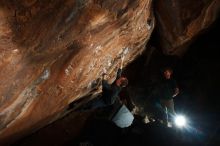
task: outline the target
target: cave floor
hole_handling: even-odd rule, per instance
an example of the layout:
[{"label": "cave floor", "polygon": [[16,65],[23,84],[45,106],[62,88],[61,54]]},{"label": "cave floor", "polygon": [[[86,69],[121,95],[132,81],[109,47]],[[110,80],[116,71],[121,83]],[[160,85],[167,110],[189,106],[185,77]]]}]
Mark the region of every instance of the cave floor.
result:
[{"label": "cave floor", "polygon": [[[45,130],[34,134],[14,144],[14,145],[19,146],[51,145],[62,146],[85,146],[120,146],[135,146],[150,145],[155,146],[159,145],[180,146],[193,146],[198,145],[203,146],[211,146],[216,145],[216,146],[220,143],[219,139],[220,133],[219,125],[220,119],[217,113],[205,111],[200,110],[200,112],[195,110],[191,112],[185,111],[189,121],[187,127],[183,129],[173,128],[169,128],[162,124],[158,122],[144,123],[142,117],[136,116],[131,126],[127,128],[119,128],[112,122],[103,117],[103,112],[99,112],[94,115],[94,111],[89,111],[86,113],[94,116],[85,124],[83,129],[78,136],[74,135],[74,128],[76,125],[71,125],[71,121],[69,119],[68,123],[62,123],[62,125],[43,128],[47,130]],[[74,112],[72,117],[75,117]]]}]

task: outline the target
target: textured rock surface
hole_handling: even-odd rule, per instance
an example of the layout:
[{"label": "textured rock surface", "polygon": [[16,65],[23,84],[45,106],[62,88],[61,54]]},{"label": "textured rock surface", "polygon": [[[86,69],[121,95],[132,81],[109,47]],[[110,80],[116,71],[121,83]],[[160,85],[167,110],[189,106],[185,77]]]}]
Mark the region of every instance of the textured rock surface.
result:
[{"label": "textured rock surface", "polygon": [[220,1],[218,0],[162,0],[157,0],[156,3],[155,8],[157,23],[157,28],[159,35],[160,45],[163,50],[166,54],[175,54],[179,55],[183,54],[186,50],[188,44],[201,32],[213,23],[217,16],[219,12],[220,8]]},{"label": "textured rock surface", "polygon": [[0,73],[0,141],[4,141],[8,139],[16,139],[33,131],[51,122],[61,116],[70,103],[84,96],[88,95],[96,84],[96,82],[104,70],[108,73],[114,76],[116,67],[119,62],[121,54],[125,54],[125,64],[131,61],[142,52],[149,38],[154,27],[154,18],[151,12],[151,0],[123,0],[119,1],[105,0],[59,0],[51,1],[23,0],[15,1],[1,0],[0,5],[0,64],[1,68]]}]

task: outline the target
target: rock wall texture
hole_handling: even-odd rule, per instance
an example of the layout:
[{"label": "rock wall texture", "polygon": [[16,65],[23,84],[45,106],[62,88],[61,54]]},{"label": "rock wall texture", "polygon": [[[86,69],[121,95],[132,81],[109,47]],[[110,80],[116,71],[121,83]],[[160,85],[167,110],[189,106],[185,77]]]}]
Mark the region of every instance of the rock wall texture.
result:
[{"label": "rock wall texture", "polygon": [[47,0],[43,1],[31,0],[20,0],[16,1],[10,0],[0,0],[0,80],[0,142],[12,139],[17,139],[55,120],[64,114],[65,110],[71,102],[75,101],[91,93],[92,89],[97,86],[97,80],[104,71],[113,77],[120,60],[122,53],[125,57],[125,65],[130,62],[142,53],[154,27],[154,17],[152,13],[152,0],[122,0],[118,1],[106,0]]},{"label": "rock wall texture", "polygon": [[156,28],[159,35],[160,46],[166,54],[182,55],[186,51],[187,47],[194,38],[213,23],[219,13],[220,7],[220,0],[158,0],[155,4],[155,9],[157,24]]}]

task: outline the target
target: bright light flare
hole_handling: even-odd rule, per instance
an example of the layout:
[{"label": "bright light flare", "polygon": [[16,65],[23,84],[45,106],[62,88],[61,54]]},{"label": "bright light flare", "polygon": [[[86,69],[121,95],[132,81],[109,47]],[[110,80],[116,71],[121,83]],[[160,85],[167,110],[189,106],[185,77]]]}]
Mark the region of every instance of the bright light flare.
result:
[{"label": "bright light flare", "polygon": [[175,118],[175,123],[177,127],[181,127],[180,128],[185,126],[186,124],[186,118],[182,115],[177,115]]}]

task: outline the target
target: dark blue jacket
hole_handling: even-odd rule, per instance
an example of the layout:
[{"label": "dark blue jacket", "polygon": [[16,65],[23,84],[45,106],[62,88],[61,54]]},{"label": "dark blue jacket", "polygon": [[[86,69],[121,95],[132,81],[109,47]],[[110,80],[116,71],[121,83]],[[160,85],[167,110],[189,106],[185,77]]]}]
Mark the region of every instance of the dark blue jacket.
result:
[{"label": "dark blue jacket", "polygon": [[102,80],[102,99],[104,100],[105,104],[110,105],[114,104],[114,103],[118,97],[118,95],[120,92],[122,88],[121,87],[116,85],[116,81],[121,77],[122,69],[118,69],[117,74],[117,76],[115,80],[112,84],[109,84],[106,80]]},{"label": "dark blue jacket", "polygon": [[174,97],[172,97],[175,92],[175,88],[177,88],[177,84],[175,80],[173,79],[165,79],[161,82],[160,87],[160,99],[169,100],[173,98]]}]

